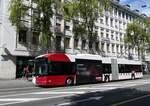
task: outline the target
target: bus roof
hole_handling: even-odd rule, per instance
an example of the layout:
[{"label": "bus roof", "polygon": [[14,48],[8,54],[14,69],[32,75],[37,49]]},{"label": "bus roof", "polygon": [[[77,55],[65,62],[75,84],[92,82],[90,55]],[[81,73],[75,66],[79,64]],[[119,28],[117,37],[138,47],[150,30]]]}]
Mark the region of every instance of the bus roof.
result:
[{"label": "bus roof", "polygon": [[102,60],[102,57],[100,55],[88,54],[77,54],[76,57],[76,59],[81,59],[94,60]]},{"label": "bus roof", "polygon": [[[136,60],[132,60],[124,59],[114,58],[116,59],[118,64],[122,64],[133,65],[141,65],[142,63],[143,62]],[[102,63],[107,64],[111,64],[111,62],[112,58],[108,57],[106,57],[102,59]]]},{"label": "bus roof", "polygon": [[42,58],[43,57],[48,58],[49,61],[56,61],[69,62],[71,61],[67,55],[63,53],[50,53],[42,55],[36,57],[36,60],[38,58]]}]

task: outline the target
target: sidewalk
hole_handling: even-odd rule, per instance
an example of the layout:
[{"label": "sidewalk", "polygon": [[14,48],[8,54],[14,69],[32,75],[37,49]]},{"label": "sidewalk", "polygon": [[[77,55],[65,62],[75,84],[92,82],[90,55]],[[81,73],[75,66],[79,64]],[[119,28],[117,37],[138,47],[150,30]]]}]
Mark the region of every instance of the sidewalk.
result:
[{"label": "sidewalk", "polygon": [[0,80],[0,89],[6,89],[13,88],[17,88],[30,87],[34,87],[35,85],[31,82],[33,81],[30,81],[22,79],[16,79],[14,80]]}]

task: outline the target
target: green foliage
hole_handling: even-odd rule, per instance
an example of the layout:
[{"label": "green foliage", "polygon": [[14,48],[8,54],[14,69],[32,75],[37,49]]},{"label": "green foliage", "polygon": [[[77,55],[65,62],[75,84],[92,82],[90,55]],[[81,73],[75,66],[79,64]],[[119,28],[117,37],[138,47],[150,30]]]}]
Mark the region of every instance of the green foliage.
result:
[{"label": "green foliage", "polygon": [[146,48],[147,52],[150,52],[150,18],[146,18],[144,21],[145,25],[145,28],[147,36],[147,46],[146,44],[147,50]]},{"label": "green foliage", "polygon": [[46,45],[50,45],[47,43],[51,42],[49,41],[52,35],[52,32],[50,30],[51,24],[51,20],[49,19],[51,19],[53,15],[52,6],[52,2],[53,4],[52,0],[36,0],[35,2],[37,5],[35,13],[33,11],[33,21],[34,19],[33,24],[35,29],[38,28],[37,30],[40,32],[41,32],[40,39],[41,44]]},{"label": "green foliage", "polygon": [[[32,0],[30,4],[26,6],[23,1],[25,0],[11,0],[9,8],[10,15],[9,18],[12,24],[12,25],[16,27],[19,32],[20,29],[22,24],[24,24],[24,21],[22,20],[27,14],[28,13],[29,15],[29,10],[32,14],[31,15],[31,19],[32,23],[30,27],[29,25],[29,29],[31,26],[31,30],[32,32],[36,31],[40,36],[40,43],[44,46],[45,44],[48,48],[48,46],[51,41],[50,41],[53,36],[53,34],[50,29],[51,25],[51,18],[53,17],[54,13],[54,12],[53,8],[58,9],[56,10],[60,9],[60,2],[57,0]],[[33,3],[36,3],[36,7],[33,8]],[[32,9],[32,13],[31,11]]]},{"label": "green foliage", "polygon": [[11,0],[10,3],[9,9],[10,13],[10,14],[9,18],[12,24],[12,25],[16,26],[17,30],[20,28],[21,22],[21,18],[23,18],[25,16],[28,9],[28,7],[23,4],[23,0]]},{"label": "green foliage", "polygon": [[81,36],[81,37],[86,35],[90,43],[94,43],[95,37],[96,36],[95,31],[95,26],[96,26],[95,24],[99,17],[103,9],[104,9],[108,10],[109,6],[109,0],[100,0],[102,1],[98,0],[74,0],[70,2],[65,2],[63,8],[64,15],[66,20],[71,19],[73,22],[73,32],[75,36]]},{"label": "green foliage", "polygon": [[133,48],[137,47],[138,49],[138,56],[139,56],[141,52],[142,55],[147,48],[147,46],[145,45],[149,44],[150,39],[149,32],[146,31],[147,26],[142,19],[142,24],[141,21],[137,20],[133,22],[128,24],[127,26],[126,33],[125,37],[124,38],[125,43],[129,44],[132,48]]}]

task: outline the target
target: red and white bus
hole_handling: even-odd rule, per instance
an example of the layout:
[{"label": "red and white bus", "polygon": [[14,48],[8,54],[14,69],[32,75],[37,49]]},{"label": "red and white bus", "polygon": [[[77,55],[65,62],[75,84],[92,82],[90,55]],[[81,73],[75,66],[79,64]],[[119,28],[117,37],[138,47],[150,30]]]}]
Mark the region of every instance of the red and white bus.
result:
[{"label": "red and white bus", "polygon": [[78,83],[89,83],[101,81],[102,77],[102,73],[101,75],[102,69],[102,62],[100,56],[96,55],[69,55],[61,53],[49,53],[51,54],[46,54],[36,57],[35,62],[35,73],[33,79],[33,83],[37,85],[45,86],[54,85],[72,85]]},{"label": "red and white bus", "polygon": [[[41,55],[35,58],[35,71],[33,79],[33,83],[37,85],[44,86],[49,86],[66,85],[70,85],[86,83],[92,83],[104,81],[118,80],[123,79],[137,78],[141,78],[142,77],[141,64],[137,62],[128,62],[129,64],[122,63],[119,59],[118,64],[116,59],[103,59],[100,55],[84,54],[71,55],[62,53],[51,53],[47,54]],[[124,76],[129,76],[127,77]]]}]

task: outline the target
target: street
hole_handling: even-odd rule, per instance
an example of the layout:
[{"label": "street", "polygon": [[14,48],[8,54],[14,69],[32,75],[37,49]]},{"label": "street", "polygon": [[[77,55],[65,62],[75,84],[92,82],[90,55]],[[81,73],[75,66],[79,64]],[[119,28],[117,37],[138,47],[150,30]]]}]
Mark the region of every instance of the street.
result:
[{"label": "street", "polygon": [[144,79],[130,80],[113,82],[105,83],[94,84],[82,85],[66,87],[49,88],[33,87],[35,86],[30,87],[12,88],[0,88],[0,106],[92,106],[90,105],[97,106],[134,106],[132,105],[138,106],[136,105],[143,106],[149,106],[150,94],[150,78],[142,78]]}]

